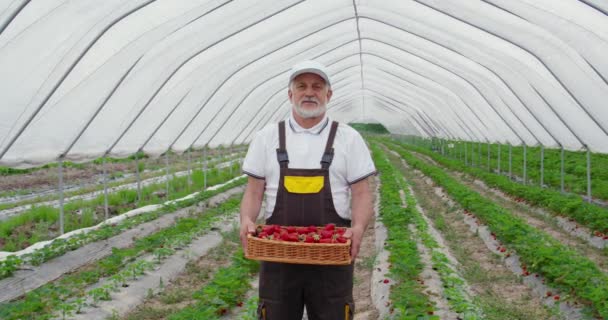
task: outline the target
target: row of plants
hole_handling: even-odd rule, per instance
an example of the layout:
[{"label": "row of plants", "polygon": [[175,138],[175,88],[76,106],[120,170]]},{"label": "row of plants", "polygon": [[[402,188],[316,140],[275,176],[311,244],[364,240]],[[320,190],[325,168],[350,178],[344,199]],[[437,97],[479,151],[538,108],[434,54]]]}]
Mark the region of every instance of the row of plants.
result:
[{"label": "row of plants", "polygon": [[[158,204],[168,200],[180,198],[189,194],[196,190],[202,190],[204,186],[228,180],[240,172],[234,168],[225,168],[220,170],[212,168],[206,175],[200,170],[195,170],[191,177],[192,185],[188,184],[188,176],[174,177],[169,182],[169,195],[165,194],[166,183],[162,182],[143,187],[141,191],[142,196],[140,201],[137,201],[138,195],[136,190],[130,189],[120,190],[108,195],[108,204],[112,215],[118,215],[140,206],[152,204]],[[23,249],[37,242],[51,239],[59,236],[59,227],[60,209],[48,206],[34,207],[19,215],[0,222],[0,239],[4,239],[0,245],[0,250],[12,252]],[[78,200],[70,202],[64,205],[64,230],[67,232],[96,225],[105,219],[104,206],[104,198],[103,194],[91,200]]]},{"label": "row of plants", "polygon": [[423,267],[417,247],[416,241],[407,226],[414,223],[411,215],[406,215],[402,206],[402,202],[399,192],[398,175],[384,156],[378,146],[374,144],[371,148],[375,165],[380,174],[381,185],[380,190],[380,217],[388,232],[385,249],[390,252],[389,261],[390,265],[389,272],[394,282],[391,287],[390,294],[392,316],[398,319],[411,320],[425,319],[439,320],[438,316],[434,315],[435,306],[424,292],[425,288],[423,281],[420,277]]},{"label": "row of plants", "polygon": [[[175,224],[150,235],[136,240],[132,247],[124,248],[113,248],[110,255],[56,281],[45,285],[26,294],[22,299],[8,303],[0,304],[0,318],[8,320],[27,319],[49,319],[56,316],[78,311],[88,301],[92,301],[93,305],[102,300],[107,300],[111,298],[111,292],[123,286],[128,279],[136,278],[152,267],[171,255],[177,250],[187,245],[194,239],[209,231],[219,220],[233,214],[239,207],[241,194],[229,199],[218,206],[177,220]],[[102,278],[109,278],[109,282],[87,291],[87,287],[98,282]],[[146,253],[155,257],[152,261],[146,259]],[[242,178],[240,183],[246,181]]]},{"label": "row of plants", "polygon": [[[197,301],[192,305],[183,308],[177,312],[172,314],[167,317],[168,320],[199,320],[217,319],[228,313],[229,310],[235,307],[242,307],[244,297],[251,287],[250,281],[259,271],[259,261],[246,259],[241,248],[239,248],[232,258],[232,263],[229,267],[218,270],[211,281],[193,294],[193,298]],[[247,304],[248,311],[254,307],[254,303],[252,299]]]},{"label": "row of plants", "polygon": [[[586,151],[564,151],[564,183],[565,189],[573,193],[583,195],[587,195],[587,158]],[[599,153],[591,153],[591,167],[592,197],[599,199],[608,200],[608,155]],[[498,145],[483,143],[466,143],[468,162],[473,158],[475,166],[494,170],[498,169]],[[544,148],[543,155],[543,184],[559,191],[561,182],[561,149]],[[528,183],[539,185],[541,178],[541,147],[526,147],[526,174]],[[524,146],[512,146],[512,174],[523,179]],[[453,143],[455,148],[444,148],[444,152],[454,157],[462,157],[464,163],[464,143],[449,141],[447,143]],[[500,159],[501,171],[507,172],[509,164],[508,145],[502,145],[500,149]],[[487,157],[488,147],[490,148],[490,167],[488,167],[488,161]],[[437,145],[434,149],[441,149]]]},{"label": "row of plants", "polygon": [[465,209],[475,214],[478,219],[487,226],[502,243],[518,254],[523,265],[529,273],[535,272],[544,276],[547,284],[560,290],[565,293],[562,298],[572,295],[577,297],[587,305],[585,311],[605,318],[608,317],[608,276],[600,270],[592,261],[573,250],[563,245],[549,235],[530,226],[524,220],[514,216],[511,212],[463,185],[440,169],[418,159],[406,150],[393,144],[390,147],[397,152],[413,167],[421,171],[441,187],[457,202]]},{"label": "row of plants", "polygon": [[[41,170],[52,168],[56,168],[59,164],[55,163],[50,163],[39,167],[24,169],[20,169],[2,166],[0,166],[0,176],[17,175],[30,173]],[[105,157],[105,162],[108,163],[128,163],[133,162],[137,159],[141,160],[150,158],[146,154],[140,151],[125,158],[119,158]],[[98,158],[88,163],[76,163],[69,161],[64,161],[62,165],[65,168],[72,168],[83,169],[92,164],[103,164],[104,158]],[[208,150],[207,154],[211,156],[226,152],[224,147],[220,146],[216,148]],[[242,150],[245,146],[234,146],[231,150]],[[170,151],[169,155],[174,155],[174,153]],[[192,156],[197,156],[193,154]]]},{"label": "row of plants", "polygon": [[[215,190],[208,190],[198,193],[195,197],[185,200],[183,200],[171,205],[164,205],[161,209],[141,215],[125,219],[118,223],[114,224],[106,224],[95,230],[85,233],[78,234],[66,239],[56,239],[42,248],[19,257],[12,255],[0,262],[0,279],[6,278],[12,275],[14,271],[25,264],[35,265],[39,265],[55,257],[62,255],[66,252],[76,249],[86,244],[106,239],[123,232],[145,222],[153,220],[164,214],[172,212],[177,209],[187,207],[199,202],[202,202],[215,195],[245,183],[247,179],[241,178]],[[209,184],[214,185],[224,183],[233,178],[226,170],[217,172],[209,177]]]},{"label": "row of plants", "polygon": [[[404,214],[411,216],[417,231],[417,236],[420,238],[423,245],[430,250],[431,255],[432,267],[439,275],[443,284],[444,295],[450,306],[451,310],[459,314],[459,317],[464,320],[483,319],[481,310],[475,304],[471,302],[466,293],[465,282],[451,266],[447,257],[441,250],[439,245],[429,232],[429,226],[417,208],[417,201],[411,193],[407,183],[402,174],[395,174],[400,188],[404,193],[407,205],[404,210]],[[396,171],[392,164],[389,170]]]},{"label": "row of plants", "polygon": [[[429,156],[438,163],[451,170],[465,172],[483,181],[490,187],[499,189],[512,196],[519,199],[523,199],[530,204],[548,209],[552,213],[565,216],[593,230],[596,236],[604,237],[608,237],[608,209],[586,202],[579,196],[572,194],[563,194],[558,191],[531,185],[524,185],[514,182],[505,176],[493,174],[479,168],[466,166],[460,163],[459,161],[444,157],[427,149],[400,143],[399,146]],[[390,141],[384,140],[389,145]]]},{"label": "row of plants", "polygon": [[[37,203],[55,200],[59,198],[58,193],[37,197],[34,199],[30,199],[9,203],[0,204],[0,211],[26,205],[32,205]],[[143,172],[147,165],[140,161],[139,168],[142,180],[163,176],[165,175],[165,167],[157,165],[149,165],[147,172]],[[103,190],[103,185],[93,184],[95,185],[86,186],[77,190],[64,192],[64,197],[72,197]],[[230,156],[222,156],[214,158],[207,156],[208,160],[208,168],[213,169],[219,164],[224,162],[242,157],[242,153],[238,153]],[[122,185],[136,182],[136,176],[108,182],[108,188],[118,187]],[[9,195],[26,194],[31,193],[33,190],[27,190],[19,191],[0,192],[0,197]],[[174,170],[179,171],[187,169],[187,165],[183,163],[177,163],[170,166]],[[119,171],[109,174],[109,181],[124,176],[123,171]]]}]

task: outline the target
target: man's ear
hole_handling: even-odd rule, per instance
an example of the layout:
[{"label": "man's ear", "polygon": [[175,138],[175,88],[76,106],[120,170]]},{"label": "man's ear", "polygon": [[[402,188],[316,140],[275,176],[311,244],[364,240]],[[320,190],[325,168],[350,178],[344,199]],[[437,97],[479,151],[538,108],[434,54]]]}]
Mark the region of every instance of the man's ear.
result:
[{"label": "man's ear", "polygon": [[293,96],[293,94],[290,88],[288,91],[288,96],[291,103],[293,104],[292,98]]},{"label": "man's ear", "polygon": [[331,89],[328,89],[327,97],[327,101],[328,103],[331,99],[333,92]]}]

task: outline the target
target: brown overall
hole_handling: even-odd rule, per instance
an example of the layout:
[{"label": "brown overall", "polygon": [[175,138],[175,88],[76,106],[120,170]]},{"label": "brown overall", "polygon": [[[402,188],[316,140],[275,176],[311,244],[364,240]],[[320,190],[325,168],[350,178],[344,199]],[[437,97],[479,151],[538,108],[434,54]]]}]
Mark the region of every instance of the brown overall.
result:
[{"label": "brown overall", "polygon": [[[259,301],[258,313],[259,319],[272,320],[302,320],[304,305],[310,320],[352,320],[354,305],[352,293],[353,285],[353,264],[346,266],[325,266],[262,262],[261,267],[259,287]],[[296,169],[288,168],[288,158],[285,141],[285,121],[279,124],[279,136],[280,146],[277,150],[277,156],[280,166],[280,180],[275,207],[271,217],[265,222],[269,224],[287,225],[296,226],[323,225],[329,223],[350,227],[350,221],[340,217],[334,207],[329,178],[329,167],[333,159],[333,142],[339,124],[333,121],[321,164],[321,169]],[[285,186],[285,177],[319,177],[324,177],[323,186],[319,192],[300,194],[289,192]]]}]

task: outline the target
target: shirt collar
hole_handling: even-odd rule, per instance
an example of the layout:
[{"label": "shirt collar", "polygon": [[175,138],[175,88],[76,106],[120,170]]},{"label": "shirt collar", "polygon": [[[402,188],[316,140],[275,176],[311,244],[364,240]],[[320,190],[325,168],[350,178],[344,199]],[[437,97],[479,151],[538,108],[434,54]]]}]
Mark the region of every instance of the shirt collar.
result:
[{"label": "shirt collar", "polygon": [[292,131],[296,133],[308,133],[312,134],[319,135],[324,129],[328,125],[329,121],[327,114],[325,114],[324,117],[319,123],[312,127],[307,129],[300,126],[295,120],[291,114],[289,118],[288,120],[289,124],[289,125]]}]

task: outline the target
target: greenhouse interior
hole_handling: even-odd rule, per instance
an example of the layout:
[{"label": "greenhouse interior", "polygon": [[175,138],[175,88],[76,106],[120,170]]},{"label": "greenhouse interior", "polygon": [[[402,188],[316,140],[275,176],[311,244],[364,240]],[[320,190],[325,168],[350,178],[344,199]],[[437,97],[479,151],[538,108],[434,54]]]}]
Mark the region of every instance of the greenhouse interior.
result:
[{"label": "greenhouse interior", "polygon": [[608,0],[71,0],[0,0],[0,319],[76,319],[169,320],[201,319],[338,320],[608,319]]}]

